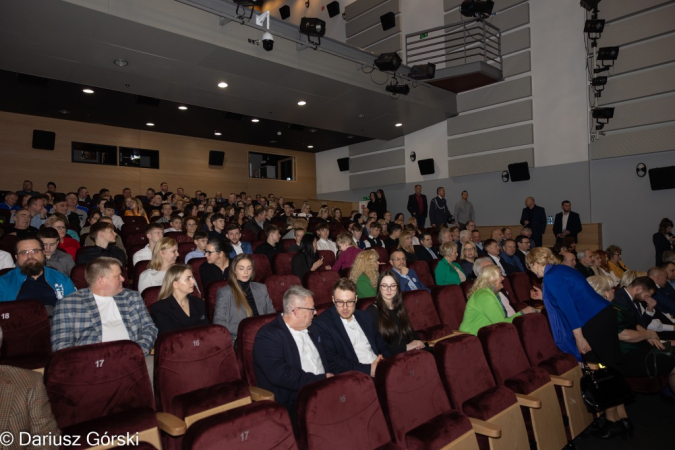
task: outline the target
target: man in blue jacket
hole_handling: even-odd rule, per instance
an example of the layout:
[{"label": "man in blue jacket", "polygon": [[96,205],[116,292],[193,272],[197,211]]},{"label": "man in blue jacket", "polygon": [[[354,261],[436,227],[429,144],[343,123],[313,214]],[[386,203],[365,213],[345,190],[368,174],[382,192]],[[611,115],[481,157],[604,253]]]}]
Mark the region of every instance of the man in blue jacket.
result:
[{"label": "man in blue jacket", "polygon": [[390,254],[390,263],[392,266],[392,271],[398,275],[401,292],[403,292],[422,289],[430,292],[430,289],[425,286],[421,281],[418,274],[412,269],[407,268],[405,254],[400,250],[396,250]]},{"label": "man in blue jacket", "polygon": [[247,254],[253,254],[251,243],[247,242],[241,241],[241,230],[237,224],[231,224],[226,227],[226,234],[228,239],[229,239],[232,250],[228,255],[231,260],[238,254],[244,253]]},{"label": "man in blue jacket", "polygon": [[369,313],[356,309],[356,286],[354,282],[346,278],[341,278],[333,288],[333,302],[336,306],[324,312],[313,324],[311,328],[316,329],[321,339],[328,361],[328,371],[337,374],[353,370],[359,371],[374,377],[377,365],[384,357],[391,356],[387,343],[378,331]]},{"label": "man in blue jacket", "polygon": [[58,301],[77,290],[70,279],[56,270],[45,266],[45,259],[43,242],[34,237],[27,237],[17,240],[15,254],[17,267],[0,278],[0,301],[9,301],[27,299],[36,299],[42,302],[48,309],[48,315],[52,315],[53,309]]}]

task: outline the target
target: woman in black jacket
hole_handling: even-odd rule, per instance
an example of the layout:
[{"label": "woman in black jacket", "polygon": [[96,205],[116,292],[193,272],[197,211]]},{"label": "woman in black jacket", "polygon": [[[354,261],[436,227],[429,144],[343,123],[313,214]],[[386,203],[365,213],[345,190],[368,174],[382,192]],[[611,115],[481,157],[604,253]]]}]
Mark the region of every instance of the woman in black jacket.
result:
[{"label": "woman in black jacket", "polygon": [[384,215],[387,210],[387,203],[384,192],[381,188],[376,191],[376,208],[378,220],[384,218]]},{"label": "woman in black jacket", "polygon": [[665,251],[672,250],[675,248],[675,238],[672,233],[673,223],[669,218],[663,218],[660,223],[658,232],[653,235],[653,242],[655,249],[656,266],[661,266],[663,262],[662,260],[662,256]]},{"label": "woman in black jacket", "polygon": [[195,281],[190,267],[183,264],[174,264],[168,269],[161,287],[157,302],[151,306],[151,316],[158,329],[158,334],[179,329],[209,324],[206,314],[205,303],[199,298],[191,295],[194,289]]},{"label": "woman in black jacket", "polygon": [[374,192],[370,192],[369,197],[369,201],[367,205],[367,209],[371,212],[373,211],[377,211],[377,202],[376,193]]},{"label": "woman in black jacket", "polygon": [[[304,275],[308,272],[317,270],[323,265],[323,257],[318,258],[315,235],[305,234],[300,243],[300,248],[292,260],[292,274],[303,280]],[[326,266],[328,271],[330,267]]]}]

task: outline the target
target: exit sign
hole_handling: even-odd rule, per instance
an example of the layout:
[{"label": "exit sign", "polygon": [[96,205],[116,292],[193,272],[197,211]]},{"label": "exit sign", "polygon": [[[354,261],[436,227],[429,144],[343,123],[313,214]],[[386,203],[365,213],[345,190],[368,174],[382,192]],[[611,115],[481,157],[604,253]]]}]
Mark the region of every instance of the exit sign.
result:
[{"label": "exit sign", "polygon": [[368,196],[364,196],[363,199],[363,201],[369,201],[370,199]]},{"label": "exit sign", "polygon": [[428,37],[428,32],[424,32],[426,33],[423,33],[419,35],[420,37],[420,39],[424,39]]}]

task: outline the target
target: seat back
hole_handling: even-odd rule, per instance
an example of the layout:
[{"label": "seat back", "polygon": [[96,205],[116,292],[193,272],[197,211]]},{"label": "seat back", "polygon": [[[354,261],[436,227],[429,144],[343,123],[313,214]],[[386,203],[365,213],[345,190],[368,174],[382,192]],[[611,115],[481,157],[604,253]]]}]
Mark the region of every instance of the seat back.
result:
[{"label": "seat back", "polygon": [[381,361],[378,365],[375,378],[375,384],[380,402],[388,424],[397,444],[406,447],[406,434],[411,430],[435,417],[452,410],[438,373],[433,355],[425,351],[418,350],[401,353]]},{"label": "seat back", "polygon": [[304,278],[305,278],[305,287],[314,293],[314,301],[315,305],[324,305],[332,303],[333,288],[341,276],[335,271],[330,270],[328,271],[308,271]]},{"label": "seat back", "polygon": [[518,333],[514,325],[509,323],[498,323],[478,329],[478,337],[482,345],[484,353],[497,383],[502,386],[510,378],[529,368],[530,364],[520,343]]},{"label": "seat back", "polygon": [[376,302],[376,297],[368,297],[366,298],[358,298],[357,304],[356,307],[360,310],[365,311],[368,307]]},{"label": "seat back", "polygon": [[200,274],[199,270],[202,264],[206,262],[206,258],[194,258],[189,261],[188,265],[191,267],[194,278],[200,293],[200,298],[205,298],[205,290],[201,280]]},{"label": "seat back", "polygon": [[98,418],[143,407],[155,408],[147,367],[142,349],[134,342],[126,340],[66,348],[52,354],[45,367],[44,382],[54,416],[60,429]]},{"label": "seat back", "polygon": [[468,301],[469,297],[469,293],[475,281],[474,279],[470,279],[472,280],[467,280],[461,283],[460,284],[460,288],[461,286],[465,299],[465,301]]},{"label": "seat back", "polygon": [[391,439],[371,376],[358,372],[349,372],[306,385],[300,390],[296,404],[297,413],[298,445],[300,449],[327,449],[331,448],[358,449],[378,449],[391,442]]},{"label": "seat back", "polygon": [[16,235],[5,235],[0,241],[0,250],[7,251],[10,255],[14,255],[14,248],[18,239]]},{"label": "seat back", "polygon": [[176,231],[177,232],[171,231],[173,232],[168,232],[164,233],[164,237],[169,238],[173,238],[171,239],[177,240],[179,236],[186,236],[186,234],[181,231],[180,232]]},{"label": "seat back", "polygon": [[390,259],[388,251],[383,247],[376,247],[371,248],[376,251],[378,254],[378,262],[385,264],[388,264]]},{"label": "seat back", "polygon": [[170,331],[160,335],[155,344],[154,383],[157,411],[172,412],[172,400],[179,395],[216,385],[241,379],[231,339],[228,330],[224,327],[216,325],[205,325],[195,327]]},{"label": "seat back", "polygon": [[88,287],[88,284],[85,278],[85,271],[87,264],[76,264],[72,269],[70,274],[70,278],[74,285],[78,289],[84,289]]},{"label": "seat back", "polygon": [[430,271],[433,277],[435,282],[435,272],[438,265],[442,259],[431,259],[433,260],[429,261],[429,265]]},{"label": "seat back", "polygon": [[296,244],[296,240],[294,239],[282,239],[281,242],[285,252],[288,252],[290,247]]},{"label": "seat back", "polygon": [[530,281],[529,276],[525,273],[521,272],[517,272],[508,275],[507,277],[510,283],[515,300],[520,303],[531,299],[530,292],[532,289],[532,285]]},{"label": "seat back", "polygon": [[182,263],[184,263],[186,255],[191,252],[196,250],[197,248],[196,244],[193,242],[180,242],[182,243],[178,243],[178,250],[179,256],[177,262]]},{"label": "seat back", "polygon": [[449,285],[445,286],[435,286],[432,290],[432,299],[441,323],[450,327],[454,330],[458,330],[463,319],[466,303],[462,290],[458,285]]},{"label": "seat back", "polygon": [[236,354],[242,377],[249,385],[253,386],[257,385],[254,369],[253,354],[253,347],[256,335],[259,329],[276,318],[277,314],[269,314],[265,315],[254,316],[243,319],[239,324],[237,335],[237,343]]},{"label": "seat back", "polygon": [[159,300],[158,298],[160,290],[161,290],[161,286],[154,286],[146,288],[141,295],[149,313],[151,309],[151,306]]},{"label": "seat back", "polygon": [[45,307],[42,303],[36,300],[19,300],[21,301],[0,302],[0,326],[4,335],[0,349],[0,364],[14,365],[30,369],[42,367],[51,353],[50,336],[50,324]]},{"label": "seat back", "polygon": [[335,255],[331,250],[318,250],[318,253],[319,257],[323,257],[323,266],[318,270],[323,270],[323,268],[327,265],[332,267],[334,264],[336,260]]},{"label": "seat back", "polygon": [[148,265],[151,262],[148,260],[143,260],[137,262],[134,267],[134,287],[137,291],[138,289],[140,276],[142,272],[146,270]]},{"label": "seat back", "polygon": [[424,290],[415,290],[411,291],[403,292],[403,299],[404,307],[409,317],[414,330],[423,330],[441,324],[439,317],[434,307],[434,304],[430,293]]},{"label": "seat back", "polygon": [[124,215],[120,218],[122,218],[124,224],[123,226],[127,224],[138,225],[145,227],[147,225],[147,221],[144,217],[140,216],[126,216]]},{"label": "seat back", "polygon": [[298,276],[292,275],[271,275],[265,279],[265,284],[276,312],[283,312],[283,295],[292,285],[302,285],[302,284]]},{"label": "seat back", "polygon": [[296,253],[294,252],[289,253],[279,253],[274,256],[273,265],[274,275],[292,275],[292,260]]},{"label": "seat back", "polygon": [[554,342],[550,328],[547,320],[542,314],[528,314],[517,317],[513,322],[518,332],[519,338],[526,355],[532,367],[541,367],[550,374],[561,375],[568,371],[573,369],[578,366],[576,358],[572,355],[561,352]]},{"label": "seat back", "polygon": [[290,419],[287,410],[279,404],[271,401],[261,401],[200,420],[190,427],[183,439],[182,448],[186,450],[220,450],[224,449],[233,450],[273,450],[277,449],[294,450],[298,448],[296,444]]},{"label": "seat back", "polygon": [[414,261],[408,264],[408,268],[413,269],[418,275],[423,285],[430,288],[434,286],[435,282],[429,268],[429,264],[425,261],[421,261],[417,260],[419,261]]},{"label": "seat back", "polygon": [[174,239],[176,240],[178,244],[185,243],[192,243],[194,239],[186,234],[180,234]]},{"label": "seat back", "polygon": [[266,255],[254,254],[249,256],[252,258],[255,271],[255,276],[253,281],[263,283],[267,277],[272,276],[272,270],[270,266],[269,260]]},{"label": "seat back", "polygon": [[[140,217],[134,217],[132,222],[129,217],[125,216],[123,219],[124,223],[120,231],[123,238],[126,238],[133,234],[137,234],[141,233],[145,236],[145,230],[147,223],[144,218]],[[141,219],[141,221],[135,220],[137,219]]]},{"label": "seat back", "polygon": [[217,280],[217,281],[210,282],[206,288],[205,298],[207,313],[208,318],[210,323],[213,323],[215,311],[218,290],[228,285],[230,281],[226,280]]},{"label": "seat back", "polygon": [[241,232],[241,236],[240,240],[246,242],[253,242],[257,240],[257,233],[252,230],[248,229],[242,229]]}]

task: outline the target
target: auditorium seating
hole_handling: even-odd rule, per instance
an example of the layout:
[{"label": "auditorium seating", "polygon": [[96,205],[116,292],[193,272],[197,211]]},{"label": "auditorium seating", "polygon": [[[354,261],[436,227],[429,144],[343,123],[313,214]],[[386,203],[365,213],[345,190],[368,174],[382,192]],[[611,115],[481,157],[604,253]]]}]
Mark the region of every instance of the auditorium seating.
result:
[{"label": "auditorium seating", "polygon": [[148,265],[151,262],[148,260],[141,260],[143,261],[138,261],[134,266],[134,284],[133,282],[134,289],[138,290],[139,281],[141,273],[146,270]]},{"label": "auditorium seating", "polygon": [[325,265],[326,266],[330,266],[331,268],[334,264],[336,260],[335,254],[330,250],[318,250],[317,254],[318,252],[319,257],[323,257],[323,264],[319,270],[324,270]]},{"label": "auditorium seating", "polygon": [[210,282],[207,287],[206,285],[205,299],[207,314],[209,322],[213,323],[216,304],[218,290],[228,285],[230,281],[226,280],[218,280]]},{"label": "auditorium seating", "polygon": [[424,261],[418,261],[414,261],[408,264],[408,268],[414,270],[418,275],[423,285],[429,288],[435,285],[435,281],[431,274],[428,263]]},{"label": "auditorium seating", "polygon": [[84,289],[88,287],[88,284],[85,278],[85,274],[86,264],[76,264],[72,269],[70,274],[70,278],[74,285],[78,289]]},{"label": "auditorium seating", "polygon": [[270,322],[276,318],[277,314],[262,315],[249,317],[240,321],[237,333],[237,339],[236,354],[242,377],[250,386],[256,386],[257,384],[254,371],[253,358],[252,354],[255,337],[259,329],[264,325]]},{"label": "auditorium seating", "polygon": [[199,269],[202,264],[206,262],[206,258],[194,258],[189,261],[188,265],[190,266],[198,289],[200,293],[200,297],[204,299],[205,293],[205,288],[202,283],[200,275]]},{"label": "auditorium seating", "polygon": [[45,307],[42,303],[36,300],[21,300],[19,301],[0,302],[0,327],[4,335],[0,349],[0,365],[8,365],[32,370],[44,368],[51,351],[50,338],[50,324]]},{"label": "auditorium seating", "polygon": [[315,306],[328,305],[332,305],[333,288],[340,278],[340,275],[334,271],[330,270],[328,271],[308,271],[304,278],[304,286],[314,293],[314,302]]},{"label": "auditorium seating", "polygon": [[184,263],[186,255],[191,252],[196,250],[198,248],[194,242],[179,242],[178,245],[178,251],[179,255],[177,261],[179,263]]},{"label": "auditorium seating", "polygon": [[430,293],[424,290],[415,290],[413,291],[403,292],[403,301],[406,312],[407,312],[414,330],[416,331],[420,339],[430,341],[440,339],[453,334],[453,328],[442,324],[436,311]]},{"label": "auditorium seating", "polygon": [[274,256],[273,263],[273,270],[275,275],[292,275],[292,260],[296,252],[291,252],[289,253],[279,253]]},{"label": "auditorium seating", "polygon": [[254,231],[247,229],[242,229],[241,232],[241,236],[240,240],[246,242],[253,242],[257,240],[257,235]]},{"label": "auditorium seating", "polygon": [[365,298],[358,298],[356,307],[360,310],[364,311],[371,305],[376,302],[376,297],[369,297]]},{"label": "auditorium seating", "polygon": [[158,297],[162,286],[152,286],[147,288],[143,291],[141,295],[145,304],[149,313],[152,305],[158,301]]},{"label": "auditorium seating", "polygon": [[388,264],[390,259],[389,254],[385,248],[381,247],[372,247],[372,249],[376,251],[378,254],[378,260],[379,262],[384,264]]},{"label": "auditorium seating", "polygon": [[276,311],[279,312],[283,311],[283,295],[292,285],[303,285],[297,276],[288,274],[290,275],[272,275],[266,278],[264,282],[267,288],[271,300]]},{"label": "auditorium seating", "polygon": [[453,330],[458,330],[463,319],[466,303],[463,293],[460,287],[456,285],[449,285],[447,286],[436,286],[432,288],[432,298],[434,306],[438,314],[441,324],[445,325]]},{"label": "auditorium seating", "polygon": [[144,228],[147,224],[147,222],[145,218],[141,216],[128,216],[122,215],[121,217],[125,225],[127,224],[136,225],[142,226]]},{"label": "auditorium seating", "polygon": [[285,252],[289,252],[290,247],[296,244],[296,243],[295,239],[283,239],[281,240],[281,244],[283,247]]},{"label": "auditorium seating", "polygon": [[263,283],[267,277],[272,276],[272,271],[269,263],[269,259],[265,255],[261,255],[253,254],[251,257],[253,262],[255,275],[253,281]]}]

